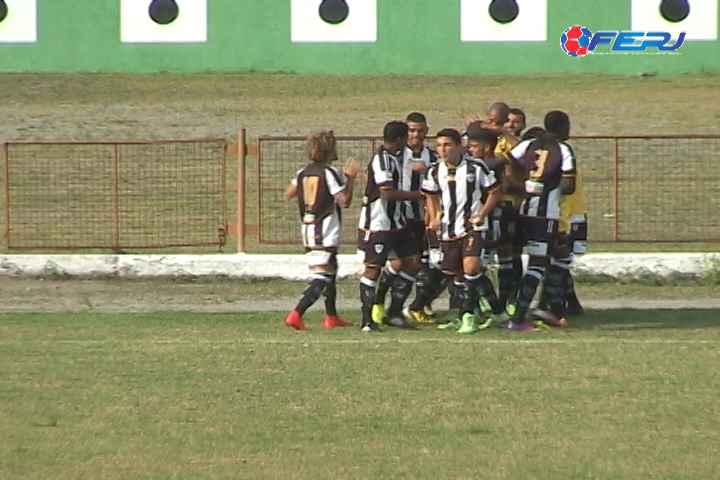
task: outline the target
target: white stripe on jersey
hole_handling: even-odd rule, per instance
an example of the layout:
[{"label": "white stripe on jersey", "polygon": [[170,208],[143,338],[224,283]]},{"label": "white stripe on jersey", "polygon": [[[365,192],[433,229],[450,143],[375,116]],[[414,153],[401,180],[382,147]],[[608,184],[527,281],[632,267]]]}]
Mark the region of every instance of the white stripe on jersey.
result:
[{"label": "white stripe on jersey", "polygon": [[[413,169],[413,163],[422,163],[426,167],[430,167],[433,155],[428,147],[424,146],[419,157],[414,157],[412,149],[408,147],[404,149],[402,158],[400,162],[400,180],[399,189],[405,191],[413,191],[413,176],[417,177],[420,181],[414,190],[420,190],[422,185],[422,176]],[[406,201],[402,203],[406,219],[419,219],[424,220],[424,203],[421,201]],[[417,206],[418,214],[416,218],[414,206]]]},{"label": "white stripe on jersey", "polygon": [[[453,173],[446,163],[441,162],[433,166],[428,172],[423,185],[423,191],[432,194],[440,194],[442,207],[441,236],[443,240],[461,237],[468,233],[467,225],[469,218],[477,214],[483,207],[482,200],[485,193],[499,185],[494,173],[484,162],[473,159],[468,156],[464,156]],[[483,224],[477,227],[484,230],[489,229],[489,220],[486,216]]]},{"label": "white stripe on jersey", "polygon": [[[301,235],[304,246],[309,248],[328,247],[336,247],[340,245],[342,234],[342,224],[340,211],[340,207],[336,202],[331,212],[324,218],[319,226],[321,235],[321,244],[316,241],[317,228],[315,224],[301,224]],[[338,169],[329,166],[325,166],[325,180],[327,184],[329,192],[333,196],[345,190],[346,186],[342,181],[343,176]],[[297,175],[305,169],[300,169],[291,183],[297,187]]]},{"label": "white stripe on jersey", "polygon": [[[559,187],[550,191],[546,192],[546,212],[543,218],[560,219],[560,207],[561,193]],[[561,167],[562,173],[574,173],[576,168],[575,163],[575,157],[571,148],[563,142],[558,142],[562,156],[562,162]],[[521,214],[532,217],[537,217],[540,207],[542,197],[538,196],[526,196],[521,206],[520,210]],[[522,161],[532,140],[526,140],[517,145],[509,154],[517,160]]]},{"label": "white stripe on jersey", "polygon": [[[378,191],[378,198],[368,199],[364,198],[359,221],[359,228],[371,231],[386,231],[402,228],[406,224],[402,206],[403,202],[383,200]],[[379,188],[398,188],[400,174],[396,160],[394,156],[383,150],[381,159],[379,155],[375,154],[369,167],[371,177],[368,182],[374,181]],[[369,214],[369,226],[367,224]]]},{"label": "white stripe on jersey", "polygon": [[309,248],[328,247],[335,247],[339,246],[342,236],[342,226],[337,209],[334,213],[326,217],[321,224],[322,231],[321,244],[316,241],[316,226],[313,224],[304,224],[300,227],[304,246]]}]

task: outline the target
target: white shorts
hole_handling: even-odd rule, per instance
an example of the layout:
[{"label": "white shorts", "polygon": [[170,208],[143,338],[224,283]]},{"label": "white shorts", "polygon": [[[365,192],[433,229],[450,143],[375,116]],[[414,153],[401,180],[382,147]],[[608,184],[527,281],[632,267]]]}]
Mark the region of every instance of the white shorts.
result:
[{"label": "white shorts", "polygon": [[337,252],[328,250],[320,249],[314,249],[307,251],[305,257],[309,267],[311,268],[324,265],[328,265],[333,266],[337,269]]}]

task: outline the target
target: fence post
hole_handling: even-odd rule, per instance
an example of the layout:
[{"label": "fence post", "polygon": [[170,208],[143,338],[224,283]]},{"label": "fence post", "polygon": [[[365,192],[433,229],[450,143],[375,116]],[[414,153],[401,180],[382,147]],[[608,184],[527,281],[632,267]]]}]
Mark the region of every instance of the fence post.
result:
[{"label": "fence post", "polygon": [[261,165],[262,151],[262,137],[258,136],[256,138],[256,152],[255,171],[256,193],[256,204],[257,208],[256,217],[257,230],[256,235],[256,242],[260,243],[262,238],[263,225],[262,218],[262,189]]},{"label": "fence post", "polygon": [[2,153],[3,155],[4,180],[3,187],[5,221],[3,231],[5,247],[8,251],[10,248],[10,195],[9,191],[10,183],[9,177],[10,173],[9,162],[9,147],[8,143],[3,143]]},{"label": "fence post", "polygon": [[612,208],[613,218],[612,237],[614,242],[619,242],[619,220],[618,218],[619,212],[619,140],[616,136],[613,140],[613,151],[612,155],[613,163],[613,185]]},{"label": "fence post", "polygon": [[245,128],[238,129],[237,152],[237,233],[237,252],[240,253],[244,252],[246,248],[246,162],[247,150],[246,137],[247,133]]},{"label": "fence post", "polygon": [[112,215],[112,228],[111,249],[115,252],[119,252],[120,247],[119,210],[119,172],[118,147],[117,143],[112,145],[111,164],[111,193]]}]

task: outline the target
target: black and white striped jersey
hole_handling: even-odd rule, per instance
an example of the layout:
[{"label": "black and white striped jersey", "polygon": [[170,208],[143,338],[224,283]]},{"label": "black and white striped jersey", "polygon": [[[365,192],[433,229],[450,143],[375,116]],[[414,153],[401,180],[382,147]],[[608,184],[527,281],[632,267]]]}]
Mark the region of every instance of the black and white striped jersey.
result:
[{"label": "black and white striped jersey", "polygon": [[[464,155],[456,167],[442,162],[433,165],[428,172],[422,186],[422,191],[427,194],[439,194],[442,206],[441,235],[441,240],[450,240],[464,236],[471,230],[469,219],[481,210],[489,192],[494,189],[499,188],[499,183],[493,171],[483,161],[474,159],[468,155]],[[483,225],[477,227],[484,229],[489,229],[489,219],[486,218]]]},{"label": "black and white striped jersey", "polygon": [[[415,153],[408,146],[404,150],[403,155],[398,158],[399,168],[401,172],[400,185],[400,189],[404,191],[420,191],[422,187],[423,174],[417,171],[413,167],[413,163],[421,163],[428,168],[433,164],[437,162],[437,155],[433,150],[426,146],[419,152]],[[411,219],[424,220],[424,206],[422,201],[403,201],[403,212],[406,219]]]},{"label": "black and white striped jersey", "polygon": [[551,218],[556,219],[560,218],[560,202],[561,198],[560,183],[563,177],[574,177],[576,172],[576,165],[574,152],[568,145],[550,138],[541,138],[520,142],[509,154],[510,160],[523,167],[526,173],[525,190],[525,197],[519,213],[527,216]]},{"label": "black and white striped jersey", "polygon": [[403,228],[406,224],[403,209],[404,201],[386,201],[381,198],[381,189],[400,189],[401,173],[395,156],[382,147],[374,156],[367,168],[367,180],[362,205],[359,224],[360,229],[368,231],[387,231]]}]

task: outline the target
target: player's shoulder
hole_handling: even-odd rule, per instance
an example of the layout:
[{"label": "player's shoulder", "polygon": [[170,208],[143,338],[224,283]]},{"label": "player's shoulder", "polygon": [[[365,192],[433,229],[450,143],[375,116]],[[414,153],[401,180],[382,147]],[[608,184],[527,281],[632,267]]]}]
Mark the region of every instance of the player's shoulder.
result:
[{"label": "player's shoulder", "polygon": [[558,142],[561,152],[565,155],[569,155],[575,158],[576,154],[574,149],[571,145],[564,141],[560,141]]}]

